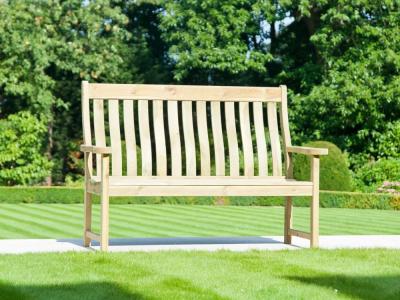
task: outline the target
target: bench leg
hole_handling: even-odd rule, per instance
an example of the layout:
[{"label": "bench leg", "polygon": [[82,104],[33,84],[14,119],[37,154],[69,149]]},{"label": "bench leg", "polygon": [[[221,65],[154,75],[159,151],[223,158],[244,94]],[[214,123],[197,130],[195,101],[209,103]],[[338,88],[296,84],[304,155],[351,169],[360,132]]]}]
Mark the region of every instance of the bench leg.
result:
[{"label": "bench leg", "polygon": [[100,236],[101,234],[100,243],[100,249],[103,251],[107,251],[109,242],[109,180],[108,182],[109,175],[109,156],[104,156],[101,162],[102,166],[101,167],[101,178],[102,176],[101,185],[101,227]]},{"label": "bench leg", "polygon": [[292,236],[291,236],[289,231],[292,227],[292,197],[288,196],[286,197],[285,198],[285,211],[284,230],[284,243],[287,244],[291,244],[292,240]]},{"label": "bench leg", "polygon": [[87,231],[91,231],[92,211],[92,194],[88,193],[85,189],[84,200],[84,236],[83,241],[84,247],[89,247],[91,242],[91,240],[87,235]]},{"label": "bench leg", "polygon": [[100,247],[102,251],[106,251],[108,250],[109,238],[109,199],[108,195],[102,195],[101,200],[101,233],[100,231],[101,238],[100,243]]},{"label": "bench leg", "polygon": [[319,248],[319,169],[320,161],[318,156],[314,156],[312,159],[311,171],[312,171],[311,175],[313,184],[312,192],[311,207],[311,213],[310,211],[311,216],[310,229],[311,233],[310,246],[312,248]]}]

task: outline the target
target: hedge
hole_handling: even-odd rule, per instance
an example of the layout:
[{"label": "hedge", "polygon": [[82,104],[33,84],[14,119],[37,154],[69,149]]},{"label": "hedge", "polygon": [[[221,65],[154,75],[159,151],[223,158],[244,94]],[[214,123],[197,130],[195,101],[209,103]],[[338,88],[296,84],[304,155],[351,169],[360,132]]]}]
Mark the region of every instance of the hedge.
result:
[{"label": "hedge", "polygon": [[[75,188],[67,187],[0,187],[0,203],[62,203],[66,204],[83,202],[83,189],[79,187]],[[284,197],[111,197],[111,203],[122,204],[134,203],[139,204],[191,204],[214,205],[247,205],[270,206],[282,206],[284,202]],[[400,210],[400,196],[396,196],[388,194],[370,193],[340,192],[338,191],[320,191],[320,203],[321,207],[352,208],[391,209]],[[294,206],[308,206],[310,197],[294,197]],[[98,197],[94,197],[94,202],[99,203]]]}]

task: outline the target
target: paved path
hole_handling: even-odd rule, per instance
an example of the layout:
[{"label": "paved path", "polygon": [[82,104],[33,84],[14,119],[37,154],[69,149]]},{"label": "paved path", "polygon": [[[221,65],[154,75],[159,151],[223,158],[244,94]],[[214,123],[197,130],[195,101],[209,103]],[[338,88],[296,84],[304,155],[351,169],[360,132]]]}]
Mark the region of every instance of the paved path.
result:
[{"label": "paved path", "polygon": [[[197,237],[159,238],[110,239],[110,251],[114,252],[135,251],[152,251],[175,250],[198,250],[207,251],[226,250],[237,251],[260,250],[280,250],[287,249],[291,250],[308,248],[308,241],[300,238],[293,238],[294,245],[284,245],[282,236],[264,236],[260,237]],[[11,254],[24,253],[80,251],[91,251],[99,249],[98,243],[95,242],[93,248],[86,248],[82,246],[82,240],[78,239],[8,239],[4,240],[0,240],[0,254],[11,253]],[[361,236],[320,236],[320,248],[326,249],[347,248],[385,248],[400,249],[400,235],[365,235]]]}]

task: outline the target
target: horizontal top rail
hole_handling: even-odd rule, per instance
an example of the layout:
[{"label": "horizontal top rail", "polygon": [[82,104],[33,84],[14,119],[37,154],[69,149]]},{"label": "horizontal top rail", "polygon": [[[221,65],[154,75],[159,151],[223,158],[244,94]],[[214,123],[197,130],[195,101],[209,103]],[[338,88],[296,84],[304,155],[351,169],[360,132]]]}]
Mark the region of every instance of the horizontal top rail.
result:
[{"label": "horizontal top rail", "polygon": [[281,102],[281,87],[256,87],[222,86],[181,85],[165,85],[143,84],[112,84],[90,83],[88,90],[88,98],[94,99],[147,100],[198,101],[223,101],[246,102]]}]

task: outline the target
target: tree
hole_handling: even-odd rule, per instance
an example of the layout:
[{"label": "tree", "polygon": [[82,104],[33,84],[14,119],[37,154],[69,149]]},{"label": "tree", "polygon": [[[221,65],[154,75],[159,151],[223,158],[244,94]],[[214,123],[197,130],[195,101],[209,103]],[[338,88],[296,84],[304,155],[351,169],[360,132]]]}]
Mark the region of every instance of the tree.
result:
[{"label": "tree", "polygon": [[23,1],[16,0],[0,4],[0,61],[0,100],[1,114],[6,115],[26,108],[47,125],[47,158],[56,158],[55,173],[60,173],[64,166],[66,139],[81,138],[80,117],[80,80],[119,82],[130,81],[135,70],[130,61],[135,52],[126,45],[130,35],[124,28],[128,20],[119,7],[110,6],[110,1],[104,0],[82,2],[81,0]]},{"label": "tree", "polygon": [[[312,87],[310,93],[305,95],[297,94],[294,101],[295,109],[293,119],[297,125],[296,130],[301,139],[329,139],[350,152],[353,164],[370,157],[382,157],[391,156],[395,151],[392,146],[385,151],[380,145],[387,135],[398,134],[395,123],[400,117],[400,4],[396,1],[376,1],[360,0],[350,2],[344,1],[337,1],[321,14],[319,29],[310,37],[311,41],[315,46],[322,60],[322,79],[321,84]],[[400,145],[397,145],[397,152],[400,152]]]},{"label": "tree", "polygon": [[262,25],[265,20],[264,10],[270,9],[271,3],[267,1],[219,0],[196,1],[192,0],[182,1],[164,1],[164,10],[160,13],[162,31],[164,39],[170,44],[169,55],[174,64],[174,73],[176,81],[186,81],[202,83],[218,83],[233,75],[234,76],[247,71],[255,71],[261,73],[266,72],[266,64],[274,58],[266,49],[265,39],[269,38]]}]

